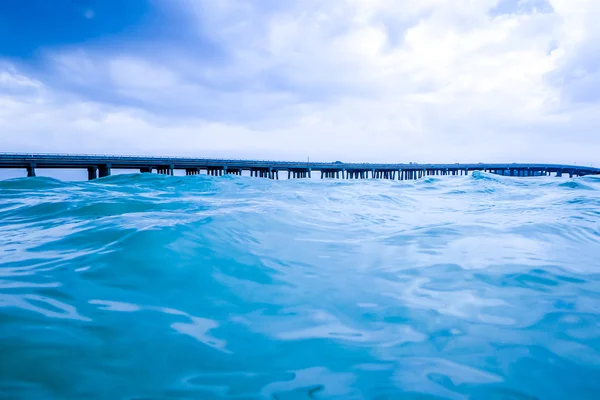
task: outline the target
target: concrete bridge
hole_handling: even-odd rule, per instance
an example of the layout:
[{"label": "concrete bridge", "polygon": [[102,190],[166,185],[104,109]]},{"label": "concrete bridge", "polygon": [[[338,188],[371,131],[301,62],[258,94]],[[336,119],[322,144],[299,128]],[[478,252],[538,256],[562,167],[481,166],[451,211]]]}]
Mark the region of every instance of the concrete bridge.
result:
[{"label": "concrete bridge", "polygon": [[125,169],[133,172],[150,173],[155,171],[160,174],[174,175],[174,170],[185,170],[186,175],[196,175],[204,172],[209,175],[218,176],[226,174],[241,175],[243,171],[249,171],[250,176],[274,179],[279,179],[279,174],[287,172],[287,178],[309,178],[319,172],[321,178],[346,179],[365,179],[370,178],[381,179],[404,180],[418,179],[427,176],[452,175],[466,175],[474,171],[483,171],[500,175],[525,177],[554,175],[559,176],[581,176],[600,173],[600,168],[581,166],[546,164],[420,164],[402,164],[298,162],[188,158],[128,156],[44,154],[26,154],[0,153],[0,168],[24,169],[30,177],[36,176],[36,169],[44,168],[61,169],[86,169],[89,180],[109,176],[112,169]]}]

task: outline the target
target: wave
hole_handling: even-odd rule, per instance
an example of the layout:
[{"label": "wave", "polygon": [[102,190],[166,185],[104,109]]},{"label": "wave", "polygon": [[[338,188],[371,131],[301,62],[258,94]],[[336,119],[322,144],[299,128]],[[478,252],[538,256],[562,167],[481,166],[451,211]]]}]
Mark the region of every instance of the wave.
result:
[{"label": "wave", "polygon": [[561,188],[569,189],[584,190],[593,190],[593,188],[585,184],[579,180],[570,180],[559,184],[557,185]]}]

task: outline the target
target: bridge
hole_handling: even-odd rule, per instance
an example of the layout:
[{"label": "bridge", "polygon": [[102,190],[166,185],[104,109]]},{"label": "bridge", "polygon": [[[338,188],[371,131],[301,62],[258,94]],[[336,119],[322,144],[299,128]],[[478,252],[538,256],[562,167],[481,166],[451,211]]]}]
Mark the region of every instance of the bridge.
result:
[{"label": "bridge", "polygon": [[186,175],[196,175],[203,173],[214,176],[229,174],[241,175],[243,171],[248,171],[250,176],[274,179],[279,179],[279,173],[287,172],[288,178],[310,178],[316,172],[320,173],[321,178],[350,179],[363,179],[372,178],[379,179],[406,180],[417,179],[427,176],[450,175],[466,175],[474,171],[483,171],[499,175],[524,177],[556,175],[569,177],[600,174],[600,168],[582,166],[549,164],[497,164],[469,163],[461,164],[401,164],[322,162],[296,162],[169,157],[51,154],[32,154],[0,153],[0,168],[25,169],[28,177],[36,177],[36,169],[42,168],[61,169],[86,169],[89,180],[110,176],[112,169],[122,169],[145,173],[151,173],[155,171],[160,174],[173,175],[175,170],[185,170]]}]

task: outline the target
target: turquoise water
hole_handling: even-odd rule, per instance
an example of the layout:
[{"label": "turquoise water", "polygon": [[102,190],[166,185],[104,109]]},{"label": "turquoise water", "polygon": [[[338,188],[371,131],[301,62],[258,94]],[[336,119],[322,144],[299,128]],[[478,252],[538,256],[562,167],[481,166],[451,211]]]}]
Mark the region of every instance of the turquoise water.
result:
[{"label": "turquoise water", "polygon": [[512,178],[476,173],[468,177],[440,177],[408,182],[376,181],[276,181],[243,177],[171,177],[155,175],[121,175],[90,182],[63,182],[43,177],[0,181],[0,399],[591,399],[597,399],[600,392],[600,178]]}]

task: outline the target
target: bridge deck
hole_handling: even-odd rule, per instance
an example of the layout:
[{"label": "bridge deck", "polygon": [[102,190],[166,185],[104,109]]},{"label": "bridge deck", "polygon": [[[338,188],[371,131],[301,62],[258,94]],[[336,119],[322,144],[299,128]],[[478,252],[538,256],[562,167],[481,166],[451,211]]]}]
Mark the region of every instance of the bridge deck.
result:
[{"label": "bridge deck", "polygon": [[278,171],[287,171],[290,177],[305,177],[310,176],[311,171],[320,171],[323,177],[334,178],[344,177],[359,178],[367,178],[370,172],[372,178],[380,178],[395,179],[397,173],[399,179],[414,179],[427,175],[455,175],[477,170],[487,171],[503,175],[520,176],[545,175],[550,173],[576,175],[600,174],[600,168],[581,166],[553,164],[501,163],[488,164],[478,163],[432,164],[397,163],[393,164],[373,163],[336,163],[245,160],[196,158],[89,155],[38,154],[26,154],[0,153],[0,168],[26,168],[29,176],[35,176],[35,168],[87,168],[90,180],[96,178],[96,170],[102,176],[110,175],[111,168],[137,170],[141,172],[151,172],[156,169],[159,173],[173,174],[174,169],[184,169],[188,175],[195,175],[202,170],[214,175],[229,173],[241,174],[241,171],[251,171],[251,176],[278,177]]}]

